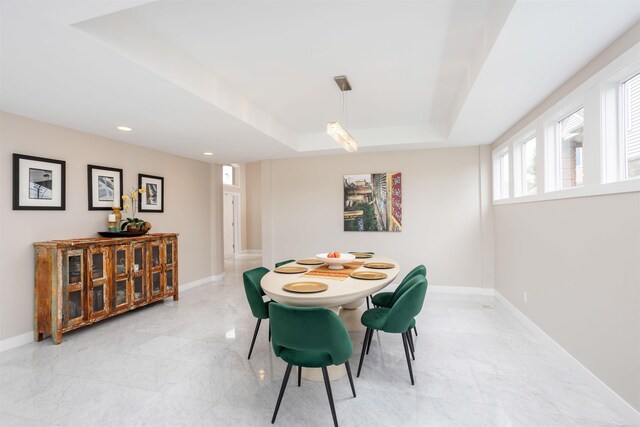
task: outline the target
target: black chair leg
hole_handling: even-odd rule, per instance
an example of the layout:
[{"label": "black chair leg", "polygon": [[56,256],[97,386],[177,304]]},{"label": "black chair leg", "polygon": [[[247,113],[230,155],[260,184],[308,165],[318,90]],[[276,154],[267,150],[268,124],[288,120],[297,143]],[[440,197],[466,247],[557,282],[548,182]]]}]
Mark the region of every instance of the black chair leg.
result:
[{"label": "black chair leg", "polygon": [[274,423],[279,409],[284,392],[286,388],[291,371],[293,365],[292,364],[288,364],[281,387],[277,402],[272,419],[272,424]]},{"label": "black chair leg", "polygon": [[406,335],[402,334],[404,349],[407,362],[411,380],[411,384],[414,385],[414,380],[409,353],[409,352]]},{"label": "black chair leg", "polygon": [[416,328],[415,325],[413,329],[416,337],[418,336],[417,330],[417,326]]},{"label": "black chair leg", "polygon": [[350,383],[354,398],[356,397],[356,393],[352,377],[349,361],[347,361],[346,360],[345,365]]},{"label": "black chair leg", "polygon": [[372,329],[368,328],[367,327],[365,334],[365,338],[364,338],[362,350],[357,373],[357,377],[359,377],[363,363],[364,357],[366,352],[367,344],[369,337],[372,332]]},{"label": "black chair leg", "polygon": [[250,349],[248,356],[248,359],[250,359],[254,346],[259,329],[261,322],[262,319],[257,319],[257,321],[251,344]]},{"label": "black chair leg", "polygon": [[334,424],[335,427],[338,427],[338,424],[335,409],[329,378],[327,368],[325,367],[321,367],[322,371],[325,385],[330,405],[333,420]]},{"label": "black chair leg", "polygon": [[415,354],[415,349],[412,336],[411,331],[407,331],[405,334],[407,338],[412,357],[412,360],[415,360],[415,357],[414,352]]},{"label": "black chair leg", "polygon": [[301,385],[301,366],[298,366],[298,387],[302,386]]},{"label": "black chair leg", "polygon": [[368,355],[369,353],[370,348],[372,340],[372,337],[374,333],[373,329],[371,333],[370,332],[369,340],[367,346],[366,354]]},{"label": "black chair leg", "polygon": [[368,297],[367,295],[366,299],[367,309],[370,309],[369,295]]}]

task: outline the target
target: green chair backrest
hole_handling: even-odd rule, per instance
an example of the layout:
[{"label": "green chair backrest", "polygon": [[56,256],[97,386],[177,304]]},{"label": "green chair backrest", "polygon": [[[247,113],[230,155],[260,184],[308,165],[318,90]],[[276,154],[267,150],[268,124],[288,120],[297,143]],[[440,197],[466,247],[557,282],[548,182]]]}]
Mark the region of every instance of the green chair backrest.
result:
[{"label": "green chair backrest", "polygon": [[269,317],[268,308],[268,304],[263,299],[264,292],[260,286],[260,282],[263,276],[269,272],[268,268],[259,267],[244,272],[243,277],[244,287],[247,299],[249,303],[253,316],[260,319],[266,319]]},{"label": "green chair backrest", "polygon": [[352,343],[344,324],[334,312],[327,308],[321,307],[295,307],[271,302],[269,306],[270,323],[272,334],[272,343],[274,352],[278,357],[283,348],[299,351],[323,352],[328,354],[335,366],[348,361],[352,354]]},{"label": "green chair backrest", "polygon": [[407,288],[408,283],[415,277],[420,276],[426,277],[426,269],[424,265],[419,265],[411,270],[405,277],[402,281],[400,285],[398,286],[394,292],[391,303],[391,307],[397,301]]},{"label": "green chair backrest", "polygon": [[403,333],[408,330],[411,322],[421,310],[424,302],[427,288],[427,281],[425,277],[421,276],[416,276],[409,281],[406,289],[390,310],[383,328],[384,332],[397,333]]},{"label": "green chair backrest", "polygon": [[279,262],[276,263],[275,266],[277,268],[281,266],[289,263],[294,261],[296,260],[291,259],[289,260],[287,260]]}]

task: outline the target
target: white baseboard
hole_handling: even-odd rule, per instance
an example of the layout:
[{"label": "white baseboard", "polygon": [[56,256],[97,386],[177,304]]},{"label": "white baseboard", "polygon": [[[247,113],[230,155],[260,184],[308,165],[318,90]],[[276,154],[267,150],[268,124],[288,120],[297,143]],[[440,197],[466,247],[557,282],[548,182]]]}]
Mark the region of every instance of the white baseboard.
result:
[{"label": "white baseboard", "polygon": [[489,296],[494,296],[494,289],[492,288],[471,287],[453,286],[435,286],[429,285],[427,289],[429,293],[430,292],[437,293],[460,294],[484,295]]},{"label": "white baseboard", "polygon": [[34,333],[35,332],[31,331],[6,339],[0,341],[0,353],[23,345],[28,344],[34,341]]},{"label": "white baseboard", "polygon": [[260,249],[244,249],[246,250],[242,250],[240,254],[247,255],[253,254],[257,255],[261,255],[262,254],[262,250]]},{"label": "white baseboard", "polygon": [[545,340],[558,348],[574,361],[580,367],[589,383],[594,388],[603,390],[603,396],[606,396],[606,403],[625,416],[634,425],[640,425],[640,413],[614,391],[592,372],[558,343],[536,324],[511,303],[502,295],[497,291],[495,291],[495,298],[502,304],[533,333],[537,336]]},{"label": "white baseboard", "polygon": [[180,292],[189,290],[208,283],[212,282],[216,282],[224,279],[225,275],[224,272],[218,275],[208,276],[194,281],[179,285],[179,290]]},{"label": "white baseboard", "polygon": [[[34,332],[31,331],[2,340],[0,340],[0,353],[30,343],[34,341]],[[222,273],[217,275],[208,276],[188,283],[182,284],[178,287],[180,292],[186,291],[205,284],[219,281],[224,279],[226,273]]]}]

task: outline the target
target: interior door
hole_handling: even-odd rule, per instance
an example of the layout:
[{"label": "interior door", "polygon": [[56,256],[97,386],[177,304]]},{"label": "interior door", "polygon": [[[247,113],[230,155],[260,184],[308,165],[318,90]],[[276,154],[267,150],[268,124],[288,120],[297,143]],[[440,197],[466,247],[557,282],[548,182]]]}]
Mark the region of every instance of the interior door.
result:
[{"label": "interior door", "polygon": [[235,252],[235,235],[234,202],[234,193],[225,192],[224,195],[223,214],[224,230],[224,253],[225,257],[232,256]]}]

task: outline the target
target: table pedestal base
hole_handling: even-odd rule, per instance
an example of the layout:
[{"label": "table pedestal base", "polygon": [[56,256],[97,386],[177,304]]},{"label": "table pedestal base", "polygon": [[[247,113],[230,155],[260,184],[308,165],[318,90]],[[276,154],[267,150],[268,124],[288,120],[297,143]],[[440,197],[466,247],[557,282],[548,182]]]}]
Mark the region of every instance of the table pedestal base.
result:
[{"label": "table pedestal base", "polygon": [[359,307],[364,303],[364,299],[361,298],[353,302],[340,306],[339,317],[344,323],[346,327],[349,332],[357,332],[364,331],[366,328],[362,325],[361,321],[361,317],[363,312]]},{"label": "table pedestal base", "polygon": [[[321,368],[307,368],[303,367],[301,375],[304,379],[317,382],[324,382],[323,376]],[[346,369],[344,364],[338,366],[334,365],[327,366],[328,376],[331,381],[340,379],[346,375]]]}]

